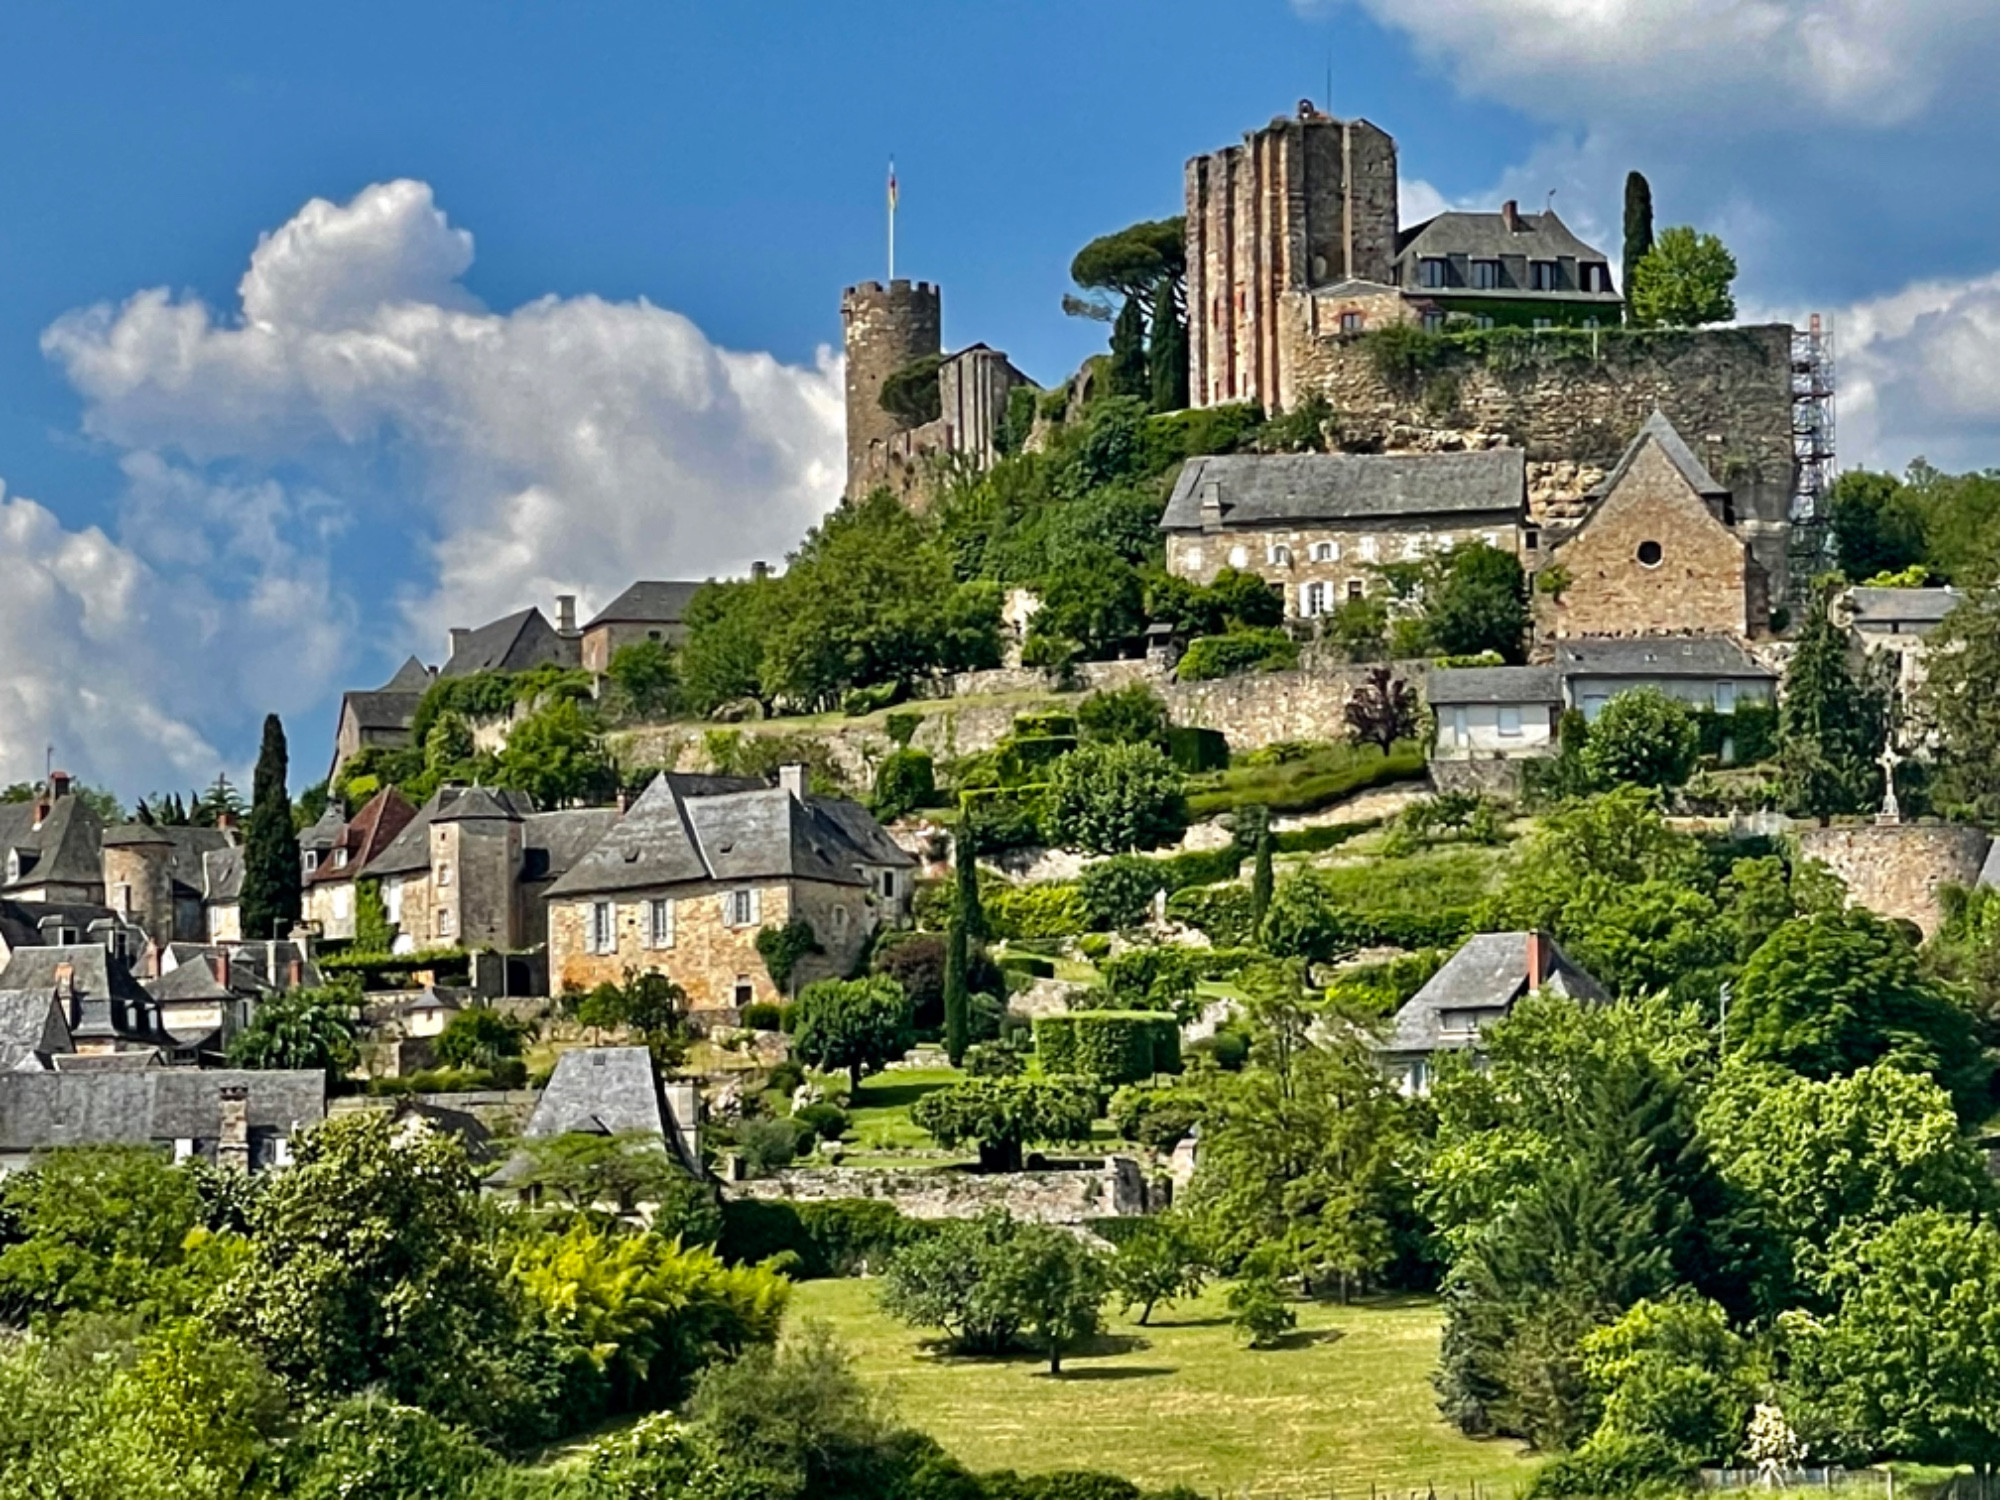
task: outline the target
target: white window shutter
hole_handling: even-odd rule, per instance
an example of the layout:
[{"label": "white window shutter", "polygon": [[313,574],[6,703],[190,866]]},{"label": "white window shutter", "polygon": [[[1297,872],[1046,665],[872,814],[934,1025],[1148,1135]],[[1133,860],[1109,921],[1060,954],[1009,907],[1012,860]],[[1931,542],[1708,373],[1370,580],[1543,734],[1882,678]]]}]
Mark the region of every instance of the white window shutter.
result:
[{"label": "white window shutter", "polygon": [[754,888],[749,892],[749,925],[758,925],[761,921],[761,891]]}]

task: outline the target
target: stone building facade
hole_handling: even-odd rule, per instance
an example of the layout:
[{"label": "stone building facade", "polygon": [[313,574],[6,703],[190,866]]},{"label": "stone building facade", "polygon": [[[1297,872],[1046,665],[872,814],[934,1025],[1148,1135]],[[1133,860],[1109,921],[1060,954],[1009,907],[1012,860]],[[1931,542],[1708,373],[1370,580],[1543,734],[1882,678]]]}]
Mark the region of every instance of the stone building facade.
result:
[{"label": "stone building facade", "polygon": [[1655,412],[1602,487],[1589,513],[1573,531],[1547,548],[1547,567],[1566,574],[1567,587],[1544,606],[1539,624],[1552,636],[1749,635],[1766,631],[1770,606],[1767,574],[1739,529],[1731,492],[1712,477],[1664,416]]}]

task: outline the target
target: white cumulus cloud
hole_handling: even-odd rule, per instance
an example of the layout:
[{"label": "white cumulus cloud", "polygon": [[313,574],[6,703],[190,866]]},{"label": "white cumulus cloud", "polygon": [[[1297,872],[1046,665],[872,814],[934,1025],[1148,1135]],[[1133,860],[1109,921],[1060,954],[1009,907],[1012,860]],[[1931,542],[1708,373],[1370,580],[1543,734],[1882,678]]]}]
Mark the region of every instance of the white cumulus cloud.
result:
[{"label": "white cumulus cloud", "polygon": [[[231,309],[154,288],[63,316],[44,333],[43,348],[84,399],[83,430],[118,453],[125,483],[115,535],[65,531],[47,511],[33,507],[49,601],[22,624],[0,626],[0,654],[63,637],[56,559],[99,548],[125,568],[126,587],[188,634],[166,672],[194,759],[248,744],[263,709],[322,706],[343,686],[367,686],[408,649],[436,660],[448,625],[475,624],[566,591],[592,609],[640,577],[706,577],[782,556],[838,497],[843,476],[839,364],[826,350],[810,368],[715,346],[689,318],[648,301],[548,296],[505,312],[485,307],[462,281],[473,260],[472,235],[448,222],[427,184],[405,180],[372,185],[344,204],[315,199],[256,244]],[[57,685],[120,650],[139,662],[146,620],[130,605],[110,628],[63,646],[62,667],[15,680],[0,730],[0,773],[23,775],[27,750],[55,731]],[[97,733],[165,751],[167,740],[113,714]],[[155,784],[133,757],[105,750],[101,763],[136,791]],[[81,612],[104,584],[94,576],[68,592]],[[303,769],[318,762],[317,745],[293,748]]]}]

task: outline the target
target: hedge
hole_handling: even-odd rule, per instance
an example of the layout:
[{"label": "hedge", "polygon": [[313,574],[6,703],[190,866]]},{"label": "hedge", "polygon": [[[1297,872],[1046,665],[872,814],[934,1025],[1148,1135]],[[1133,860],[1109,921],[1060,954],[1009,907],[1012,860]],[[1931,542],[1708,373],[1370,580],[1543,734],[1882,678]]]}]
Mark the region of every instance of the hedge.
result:
[{"label": "hedge", "polygon": [[1382,826],[1384,818],[1373,818],[1352,822],[1279,832],[1274,835],[1274,852],[1289,854],[1307,854],[1323,852],[1338,846],[1363,833],[1372,831]]},{"label": "hedge", "polygon": [[959,793],[963,814],[976,819],[982,851],[992,852],[1038,844],[1041,839],[1041,822],[1046,799],[1046,787],[1037,785],[973,788]]},{"label": "hedge", "polygon": [[1102,859],[1083,868],[1077,885],[1093,930],[1099,932],[1134,926],[1144,921],[1156,894],[1168,887],[1159,862],[1131,854]]},{"label": "hedge", "polygon": [[1160,858],[1154,862],[1160,867],[1163,887],[1171,893],[1192,886],[1209,885],[1237,879],[1245,853],[1237,845],[1232,844],[1216,850],[1196,851]]},{"label": "hedge", "polygon": [[1065,884],[1051,883],[1027,886],[1006,886],[982,891],[981,899],[990,936],[1006,940],[1069,937],[1085,931],[1090,926],[1087,909],[1077,886]]},{"label": "hedge", "polygon": [[1213,943],[1229,946],[1247,945],[1253,938],[1253,902],[1251,890],[1243,884],[1229,883],[1185,888],[1168,897],[1167,912],[1170,918],[1196,928],[1206,934]]},{"label": "hedge", "polygon": [[1284,630],[1276,628],[1232,631],[1226,635],[1198,637],[1189,644],[1177,667],[1177,676],[1182,682],[1212,680],[1253,670],[1266,671],[1285,670],[1298,666],[1299,647]]},{"label": "hedge", "polygon": [[1226,738],[1222,732],[1211,728],[1175,727],[1167,729],[1164,747],[1170,761],[1187,775],[1227,769],[1230,753]]},{"label": "hedge", "polygon": [[1107,989],[1129,1009],[1167,1010],[1191,1000],[1196,983],[1230,980],[1250,965],[1268,960],[1268,955],[1247,947],[1220,947],[1205,949],[1164,946],[1133,949],[1100,965]]},{"label": "hedge", "polygon": [[1358,751],[1322,771],[1307,764],[1295,772],[1291,766],[1280,766],[1263,776],[1226,774],[1216,786],[1191,789],[1187,800],[1191,819],[1212,817],[1251,804],[1262,805],[1275,814],[1312,812],[1362,790],[1424,775],[1426,763],[1423,747],[1405,742],[1385,757],[1368,746],[1369,754]]},{"label": "hedge", "polygon": [[722,1207],[722,1231],[717,1251],[730,1264],[756,1264],[788,1252],[798,1260],[788,1273],[798,1280],[857,1275],[865,1264],[877,1270],[890,1253],[929,1232],[928,1226],[903,1215],[892,1203],[870,1199],[838,1199],[803,1202],[725,1198]]},{"label": "hedge", "polygon": [[876,769],[871,798],[872,810],[883,822],[890,822],[918,809],[933,805],[938,800],[933,759],[928,753],[918,750],[898,749],[884,758]]},{"label": "hedge", "polygon": [[1180,1026],[1172,1015],[1154,1011],[1084,1011],[1038,1017],[1033,1024],[1036,1046],[1044,1075],[1087,1075],[1105,1086],[1136,1082],[1163,1072],[1180,1071]]},{"label": "hedge", "polygon": [[1010,973],[1023,975],[1033,979],[1049,979],[1055,976],[1055,965],[1052,959],[1037,954],[1024,952],[1009,952],[998,956],[998,964],[1003,974]]}]

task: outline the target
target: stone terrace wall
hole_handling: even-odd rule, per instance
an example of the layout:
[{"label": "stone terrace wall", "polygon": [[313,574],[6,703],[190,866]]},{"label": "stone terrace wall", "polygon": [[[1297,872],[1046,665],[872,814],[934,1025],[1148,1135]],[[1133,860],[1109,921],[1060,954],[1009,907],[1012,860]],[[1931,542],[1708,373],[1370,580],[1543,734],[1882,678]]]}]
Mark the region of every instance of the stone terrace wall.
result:
[{"label": "stone terrace wall", "polygon": [[892,1202],[906,1216],[921,1219],[971,1218],[992,1208],[1003,1208],[1019,1219],[1048,1224],[1075,1225],[1099,1218],[1140,1215],[1149,1211],[1148,1189],[1136,1159],[1112,1155],[1099,1169],[1051,1170],[989,1175],[957,1171],[909,1171],[835,1167],[788,1170],[766,1179],[725,1184],[725,1196],[743,1199],[806,1201],[865,1198]]},{"label": "stone terrace wall", "polygon": [[1919,822],[1894,824],[1869,823],[1795,827],[1801,855],[1822,861],[1846,883],[1850,900],[1881,915],[1913,921],[1928,937],[1936,933],[1944,918],[1938,892],[1943,885],[1970,887],[1976,883],[1992,841],[1983,830],[1959,825]]}]

